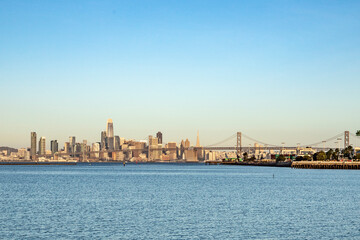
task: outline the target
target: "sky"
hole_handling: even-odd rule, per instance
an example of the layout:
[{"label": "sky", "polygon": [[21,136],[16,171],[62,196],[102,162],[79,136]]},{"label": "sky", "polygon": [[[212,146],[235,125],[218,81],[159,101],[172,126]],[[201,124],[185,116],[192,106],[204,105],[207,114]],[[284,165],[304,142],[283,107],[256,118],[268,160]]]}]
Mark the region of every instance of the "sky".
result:
[{"label": "sky", "polygon": [[[129,139],[143,140],[161,130],[165,142],[189,138],[192,144],[196,144],[196,132],[200,132],[200,143],[204,146],[220,141],[239,131],[267,143],[292,145],[317,142],[348,130],[353,133],[360,128],[359,94],[360,78],[360,1],[341,0],[295,1],[240,1],[236,0],[146,1],[34,1],[0,0],[0,146],[30,147],[30,131],[47,138],[47,149],[50,140],[57,139],[62,147],[69,136],[76,136],[78,141],[98,142],[109,118],[113,118],[115,135]],[[237,144],[235,138],[226,145]]]}]

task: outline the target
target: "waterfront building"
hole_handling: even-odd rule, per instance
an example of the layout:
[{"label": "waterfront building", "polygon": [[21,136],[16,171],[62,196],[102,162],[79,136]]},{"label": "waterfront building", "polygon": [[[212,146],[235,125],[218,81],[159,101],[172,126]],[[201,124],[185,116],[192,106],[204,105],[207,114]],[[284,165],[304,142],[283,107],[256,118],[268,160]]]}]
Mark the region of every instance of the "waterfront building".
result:
[{"label": "waterfront building", "polygon": [[26,148],[21,148],[18,150],[18,154],[17,154],[19,158],[24,159],[26,158],[27,152]]},{"label": "waterfront building", "polygon": [[163,135],[159,130],[156,135],[157,139],[158,137],[158,142],[159,144],[163,144]]},{"label": "waterfront building", "polygon": [[161,159],[162,151],[162,144],[158,144],[156,145],[152,145],[151,148],[152,149],[151,154],[151,160],[159,160]]},{"label": "waterfront building", "polygon": [[92,146],[91,151],[95,152],[97,153],[91,153],[91,156],[89,157],[94,158],[98,159],[100,155],[99,154],[98,152],[100,151],[100,143],[93,143]]},{"label": "waterfront building", "polygon": [[24,160],[25,159],[26,160],[30,160],[31,159],[30,156],[30,149],[27,149],[25,156]]},{"label": "waterfront building", "polygon": [[191,149],[189,150],[185,150],[185,155],[186,161],[193,162],[198,161],[197,156],[197,151],[195,149]]},{"label": "waterfront building", "polygon": [[36,157],[36,148],[37,136],[36,132],[31,132],[31,142],[30,155],[31,159],[35,159]]},{"label": "waterfront building", "polygon": [[106,136],[109,137],[107,138],[114,137],[113,123],[112,119],[108,119],[107,121]]},{"label": "waterfront building", "polygon": [[150,135],[149,137],[149,141],[148,146],[149,147],[148,156],[149,161],[156,159],[160,159],[161,153],[160,154],[159,158],[155,158],[158,157],[158,149],[157,151],[159,143],[158,142],[158,138],[156,137],[154,137]]},{"label": "waterfront building", "polygon": [[133,150],[133,157],[140,157],[140,156],[142,153],[142,149],[145,149],[146,147],[146,142],[143,142],[139,141],[137,142],[133,142],[132,145],[133,145],[135,150]]},{"label": "waterfront building", "polygon": [[55,153],[58,152],[58,144],[57,140],[52,140],[50,143],[50,148],[53,155]]},{"label": "waterfront building", "polygon": [[169,142],[167,145],[167,146],[169,153],[169,160],[176,160],[177,158],[177,146],[176,142]]},{"label": "waterfront building", "polygon": [[46,139],[45,137],[41,137],[39,141],[39,155],[45,155],[46,143]]},{"label": "waterfront building", "polygon": [[112,160],[117,161],[124,161],[125,157],[124,153],[122,152],[112,152]]},{"label": "waterfront building", "polygon": [[182,159],[184,158],[184,153],[185,143],[183,139],[180,144],[180,153],[179,158]]}]

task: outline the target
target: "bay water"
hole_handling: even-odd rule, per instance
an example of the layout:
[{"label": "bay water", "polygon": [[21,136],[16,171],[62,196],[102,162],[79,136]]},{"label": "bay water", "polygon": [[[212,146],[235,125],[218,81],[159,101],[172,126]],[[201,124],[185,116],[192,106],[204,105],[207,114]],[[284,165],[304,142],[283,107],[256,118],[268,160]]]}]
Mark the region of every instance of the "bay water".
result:
[{"label": "bay water", "polygon": [[0,166],[0,239],[360,239],[360,171],[352,170],[328,170],[277,168],[267,167],[190,164],[127,164],[124,168],[122,164],[84,164],[72,166]]}]

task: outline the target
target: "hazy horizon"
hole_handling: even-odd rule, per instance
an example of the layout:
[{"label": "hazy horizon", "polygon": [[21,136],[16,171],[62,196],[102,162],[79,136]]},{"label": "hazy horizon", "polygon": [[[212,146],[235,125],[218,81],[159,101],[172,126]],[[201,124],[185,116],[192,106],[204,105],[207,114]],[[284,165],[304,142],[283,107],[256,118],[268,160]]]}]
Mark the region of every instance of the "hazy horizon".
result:
[{"label": "hazy horizon", "polygon": [[360,50],[360,1],[352,1],[145,1],[0,1],[0,87],[1,91],[0,146],[18,147],[30,147],[30,131],[47,138],[47,149],[50,140],[57,139],[61,147],[69,136],[76,136],[78,141],[98,142],[109,118],[113,118],[115,135],[129,139],[144,139],[160,130],[164,136],[164,142],[179,142],[187,138],[195,145],[197,131],[200,131],[200,142],[203,146],[220,141],[239,131],[267,143],[292,145],[314,143],[348,130],[353,133],[360,129],[358,106],[359,102]]}]

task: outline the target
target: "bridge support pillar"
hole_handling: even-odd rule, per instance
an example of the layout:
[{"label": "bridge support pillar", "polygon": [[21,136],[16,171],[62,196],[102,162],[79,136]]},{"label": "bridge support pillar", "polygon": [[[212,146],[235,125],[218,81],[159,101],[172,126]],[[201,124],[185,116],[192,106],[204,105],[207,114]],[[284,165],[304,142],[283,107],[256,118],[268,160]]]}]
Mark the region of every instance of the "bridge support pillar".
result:
[{"label": "bridge support pillar", "polygon": [[350,143],[349,138],[349,131],[345,131],[344,134],[344,149],[348,147],[349,147]]},{"label": "bridge support pillar", "polygon": [[241,154],[241,149],[242,151],[241,146],[242,137],[241,132],[237,132],[237,143],[236,147],[237,155],[240,156]]}]

